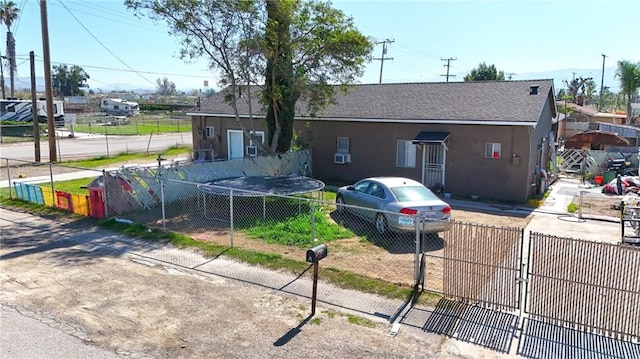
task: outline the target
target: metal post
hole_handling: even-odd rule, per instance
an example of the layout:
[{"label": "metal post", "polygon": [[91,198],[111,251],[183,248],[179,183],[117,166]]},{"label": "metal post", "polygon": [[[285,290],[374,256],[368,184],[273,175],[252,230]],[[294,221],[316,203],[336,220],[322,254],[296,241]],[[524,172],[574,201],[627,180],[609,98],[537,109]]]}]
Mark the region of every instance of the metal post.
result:
[{"label": "metal post", "polygon": [[231,241],[230,246],[233,247],[234,235],[234,226],[233,207],[233,189],[230,189],[230,231],[231,235],[230,239]]},{"label": "metal post", "polygon": [[582,216],[583,200],[583,196],[585,192],[586,191],[580,191],[580,196],[578,212],[578,218],[580,219],[584,218]]},{"label": "metal post", "polygon": [[166,225],[165,206],[164,187],[164,185],[162,177],[160,177],[160,185],[161,197],[162,217],[162,221],[163,231],[166,231]]},{"label": "metal post", "polygon": [[107,218],[109,217],[108,210],[108,196],[107,175],[106,170],[103,169],[102,171],[103,175],[104,193],[103,191],[104,206],[105,208],[104,207],[105,218]]},{"label": "metal post", "polygon": [[8,173],[9,192],[9,196],[12,200],[12,190],[11,173],[9,163],[9,159],[6,159],[6,165]]},{"label": "metal post", "polygon": [[311,203],[311,208],[310,206],[311,212],[311,245],[314,246],[315,244],[316,239],[315,234],[315,204],[312,200]]},{"label": "metal post", "polygon": [[418,217],[414,218],[415,232],[415,240],[416,246],[415,244],[414,263],[414,272],[415,282],[417,286],[420,276],[420,261],[419,254],[421,246],[420,230],[418,220],[417,222],[416,218]]},{"label": "metal post", "polygon": [[620,214],[621,236],[621,240],[624,241],[625,233],[624,235],[625,229],[624,231],[625,223],[624,219],[625,215],[625,203],[626,202],[622,201],[620,203]]},{"label": "metal post", "polygon": [[312,307],[311,316],[315,315],[316,308],[317,292],[317,288],[318,270],[319,262],[316,260],[313,265],[314,267],[313,280],[312,301]]},{"label": "metal post", "polygon": [[[58,155],[58,161],[62,161],[61,154],[60,143],[60,139],[56,139],[58,140],[56,141],[57,145]],[[56,132],[55,134],[56,138],[58,138],[58,133]]]},{"label": "metal post", "polygon": [[267,219],[266,218],[266,196],[263,196],[263,220]]},{"label": "metal post", "polygon": [[108,123],[105,123],[105,127],[104,125],[105,131],[106,148],[107,154],[107,158],[111,157],[110,156],[109,151],[108,134]]},{"label": "metal post", "polygon": [[50,175],[50,181],[52,192],[52,202],[56,207],[55,189],[54,187],[53,170],[53,164],[51,163],[49,163]]},{"label": "metal post", "polygon": [[146,151],[146,154],[149,155],[149,149],[152,138],[153,132],[151,132],[150,135]]}]

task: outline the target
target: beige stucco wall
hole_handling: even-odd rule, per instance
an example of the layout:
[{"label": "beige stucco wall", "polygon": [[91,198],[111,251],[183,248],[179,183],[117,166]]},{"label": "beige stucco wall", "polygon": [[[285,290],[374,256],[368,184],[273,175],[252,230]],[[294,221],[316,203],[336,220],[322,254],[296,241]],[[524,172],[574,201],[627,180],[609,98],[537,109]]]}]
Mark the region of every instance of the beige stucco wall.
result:
[{"label": "beige stucco wall", "polygon": [[[437,125],[357,122],[316,120],[304,121],[297,120],[294,125],[299,140],[312,150],[312,175],[328,183],[350,183],[362,178],[372,176],[400,176],[422,180],[422,151],[418,148],[415,168],[396,167],[397,140],[412,140],[421,131],[445,131],[451,134],[447,144],[445,191],[461,196],[478,195],[485,199],[524,203],[532,192],[530,186],[536,162],[537,145],[542,137],[547,135],[551,128],[551,123],[547,126],[540,126],[535,130],[528,126],[454,125]],[[236,130],[240,128],[233,118],[198,117],[193,116],[193,138],[194,148],[214,149],[217,159],[227,158],[227,129]],[[350,137],[351,164],[334,164],[333,157],[336,152],[338,137]],[[502,155],[500,159],[485,158],[485,147],[487,142],[501,143]],[[252,123],[245,119],[243,125],[256,131],[267,131],[262,119],[255,119]],[[214,126],[216,138],[205,138],[205,126]],[[530,139],[537,141],[529,146]],[[245,137],[245,146],[249,143]],[[530,158],[530,152],[535,156]]]}]

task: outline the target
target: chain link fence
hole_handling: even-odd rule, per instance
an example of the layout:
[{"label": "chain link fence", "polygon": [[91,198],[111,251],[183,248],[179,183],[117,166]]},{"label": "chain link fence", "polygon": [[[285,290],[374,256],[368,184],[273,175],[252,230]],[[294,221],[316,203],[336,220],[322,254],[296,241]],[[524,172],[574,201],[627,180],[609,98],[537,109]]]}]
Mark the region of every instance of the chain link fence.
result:
[{"label": "chain link fence", "polygon": [[[191,132],[191,120],[189,116],[174,114],[165,114],[153,115],[143,114],[129,117],[125,116],[113,116],[102,113],[92,113],[90,114],[78,114],[76,117],[76,122],[73,126],[73,130],[79,132],[91,133],[105,135],[137,135],[153,133],[182,132]],[[71,124],[65,124],[65,129],[72,130]]]}]

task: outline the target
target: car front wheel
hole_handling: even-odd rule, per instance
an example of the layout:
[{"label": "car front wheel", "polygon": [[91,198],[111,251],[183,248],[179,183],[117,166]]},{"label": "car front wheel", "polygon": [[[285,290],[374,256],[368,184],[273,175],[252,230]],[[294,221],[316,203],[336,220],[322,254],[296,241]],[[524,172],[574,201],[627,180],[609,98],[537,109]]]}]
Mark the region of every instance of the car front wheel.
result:
[{"label": "car front wheel", "polygon": [[336,199],[336,208],[338,213],[344,213],[346,210],[344,206],[344,200],[342,196],[337,196]]},{"label": "car front wheel", "polygon": [[387,232],[388,228],[386,217],[381,213],[377,213],[375,220],[375,225],[376,229],[379,234],[384,234]]}]

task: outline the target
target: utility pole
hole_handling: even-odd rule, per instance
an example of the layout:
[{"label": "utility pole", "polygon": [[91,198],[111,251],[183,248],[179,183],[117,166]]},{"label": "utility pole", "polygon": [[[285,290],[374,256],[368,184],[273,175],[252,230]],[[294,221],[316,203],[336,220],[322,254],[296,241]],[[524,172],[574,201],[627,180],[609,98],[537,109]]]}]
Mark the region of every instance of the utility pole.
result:
[{"label": "utility pole", "polygon": [[446,75],[441,74],[440,76],[446,76],[446,81],[448,84],[449,80],[449,77],[454,77],[457,75],[450,75],[450,63],[451,61],[455,61],[458,59],[454,58],[441,59],[441,61],[446,61],[447,63],[448,64],[442,66],[447,68]]},{"label": "utility pole", "polygon": [[36,81],[35,66],[34,51],[30,51],[29,55],[30,57],[31,86],[32,110],[32,119],[34,140],[35,162],[41,162],[41,157],[40,138],[39,127],[38,114],[36,94]]},{"label": "utility pole", "polygon": [[381,61],[380,73],[379,78],[379,82],[381,85],[382,79],[384,61],[387,60],[393,60],[393,58],[388,58],[384,56],[387,54],[387,44],[390,44],[396,41],[387,39],[379,42],[376,42],[376,45],[380,44],[384,45],[382,47],[382,56],[379,58],[374,58],[374,60],[378,60]]},{"label": "utility pole", "polygon": [[47,126],[48,130],[49,154],[50,163],[57,162],[56,143],[55,124],[53,102],[53,92],[51,80],[51,64],[50,59],[49,36],[48,29],[47,6],[46,0],[40,0],[41,20],[42,33],[43,51],[44,69],[46,93]]},{"label": "utility pole", "polygon": [[5,90],[5,86],[3,69],[3,65],[2,60],[4,58],[0,53],[0,85],[2,88],[2,98],[5,99],[6,99]]},{"label": "utility pole", "polygon": [[507,77],[508,81],[511,81],[512,80],[512,76],[514,75],[518,75],[515,73],[511,73],[513,72],[505,74],[509,77]]},{"label": "utility pole", "polygon": [[598,106],[598,111],[600,111],[602,110],[604,91],[604,80],[605,62],[606,56],[603,52],[601,55],[603,59],[602,68],[601,84],[600,99]]}]

